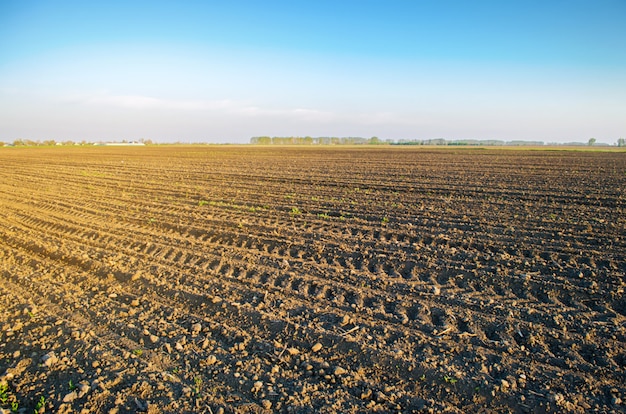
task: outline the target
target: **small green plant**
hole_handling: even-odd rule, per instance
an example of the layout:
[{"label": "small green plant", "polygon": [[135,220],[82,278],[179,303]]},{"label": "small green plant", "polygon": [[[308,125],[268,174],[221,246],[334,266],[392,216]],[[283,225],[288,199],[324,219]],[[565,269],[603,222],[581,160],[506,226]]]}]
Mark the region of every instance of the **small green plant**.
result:
[{"label": "small green plant", "polygon": [[383,224],[385,224],[389,222],[389,218],[385,216],[386,217],[383,217],[381,221],[382,221]]},{"label": "small green plant", "polygon": [[419,378],[421,381],[425,381],[426,379],[426,378],[425,374],[422,374]]},{"label": "small green plant", "polygon": [[324,219],[328,219],[331,217],[326,213],[320,213],[316,216],[318,216],[318,218]]},{"label": "small green plant", "polygon": [[6,384],[0,383],[0,403],[3,405],[7,403],[8,399],[8,388]]},{"label": "small green plant", "polygon": [[293,216],[299,215],[302,214],[301,210],[297,207],[293,207],[290,214]]},{"label": "small green plant", "polygon": [[34,412],[34,413],[38,413],[41,409],[45,407],[45,398],[42,396],[41,396],[35,407]]},{"label": "small green plant", "polygon": [[12,403],[11,401],[11,412],[17,413],[19,408],[19,403],[17,401],[13,401]]},{"label": "small green plant", "polygon": [[444,381],[447,383],[454,384],[459,380],[453,377],[449,376],[445,375],[447,376],[444,376]]},{"label": "small green plant", "polygon": [[199,394],[200,392],[200,388],[202,384],[202,380],[201,377],[197,376],[194,379],[194,390],[196,394]]},{"label": "small green plant", "polygon": [[72,383],[74,382],[70,379],[68,383],[68,387],[70,391],[72,391],[76,389],[77,388],[75,384]]},{"label": "small green plant", "polygon": [[143,350],[141,349],[136,349],[132,351],[133,354],[138,357],[141,357],[143,353]]},{"label": "small green plant", "polygon": [[209,202],[205,200],[201,200],[198,202],[198,206],[201,206],[199,207],[209,204]]}]

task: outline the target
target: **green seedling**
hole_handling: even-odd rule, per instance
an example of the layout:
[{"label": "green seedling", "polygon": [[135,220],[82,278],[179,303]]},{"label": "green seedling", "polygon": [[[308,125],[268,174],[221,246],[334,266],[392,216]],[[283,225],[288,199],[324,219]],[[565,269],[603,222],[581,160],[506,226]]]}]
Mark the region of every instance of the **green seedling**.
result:
[{"label": "green seedling", "polygon": [[68,385],[69,390],[72,391],[76,389],[77,388],[76,385],[74,385],[72,380],[69,380]]},{"label": "green seedling", "polygon": [[203,206],[209,204],[208,201],[204,200],[200,200],[198,203],[199,206]]},{"label": "green seedling", "polygon": [[453,377],[448,376],[444,376],[444,381],[447,383],[454,384],[459,380]]},{"label": "green seedling", "polygon": [[293,216],[299,215],[302,214],[301,210],[297,207],[293,207],[290,214]]},{"label": "green seedling", "polygon": [[136,349],[132,351],[133,354],[138,357],[141,357],[143,353],[143,350],[141,349]]},{"label": "green seedling", "polygon": [[389,218],[385,216],[385,217],[382,218],[382,223],[385,224],[389,222]]},{"label": "green seedling", "polygon": [[8,388],[6,384],[0,383],[0,403],[3,405],[7,403],[8,399]]},{"label": "green seedling", "polygon": [[13,401],[11,404],[11,412],[17,413],[19,408],[19,403],[17,401]]},{"label": "green seedling", "polygon": [[41,409],[45,407],[45,399],[42,395],[36,405],[34,410],[34,414],[38,413]]},{"label": "green seedling", "polygon": [[194,390],[196,394],[199,394],[200,392],[200,388],[202,384],[202,380],[201,377],[197,376],[194,379],[194,383],[195,385]]}]

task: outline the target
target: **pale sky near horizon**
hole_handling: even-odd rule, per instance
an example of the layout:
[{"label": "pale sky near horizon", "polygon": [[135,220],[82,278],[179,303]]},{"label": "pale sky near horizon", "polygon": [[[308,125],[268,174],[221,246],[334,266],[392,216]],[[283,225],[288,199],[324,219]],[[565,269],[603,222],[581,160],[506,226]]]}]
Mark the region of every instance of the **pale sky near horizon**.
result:
[{"label": "pale sky near horizon", "polygon": [[38,1],[0,0],[0,141],[11,142],[18,138],[97,141],[147,138],[157,142],[248,142],[251,136],[377,136],[383,139],[470,139],[539,140],[546,142],[585,142],[591,137],[611,145],[626,134],[626,0],[429,1],[311,0],[273,1]]}]

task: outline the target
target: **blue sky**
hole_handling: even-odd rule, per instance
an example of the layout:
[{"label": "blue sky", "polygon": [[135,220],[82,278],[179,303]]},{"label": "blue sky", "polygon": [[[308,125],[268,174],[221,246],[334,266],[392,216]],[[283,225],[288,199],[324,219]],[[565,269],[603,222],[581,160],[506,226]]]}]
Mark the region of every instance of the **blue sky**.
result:
[{"label": "blue sky", "polygon": [[0,141],[10,142],[18,138],[92,141],[143,138],[164,142],[247,142],[251,136],[375,136],[392,139],[463,138],[515,140],[519,139],[552,142],[587,141],[591,136],[609,144],[626,135],[626,0],[576,1],[392,1],[180,1],[0,1]]}]

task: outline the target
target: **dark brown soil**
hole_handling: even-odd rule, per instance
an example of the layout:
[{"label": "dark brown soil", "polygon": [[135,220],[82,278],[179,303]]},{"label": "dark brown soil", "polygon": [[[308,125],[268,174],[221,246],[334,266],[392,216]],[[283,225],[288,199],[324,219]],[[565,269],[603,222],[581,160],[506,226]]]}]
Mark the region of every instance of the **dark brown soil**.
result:
[{"label": "dark brown soil", "polygon": [[626,406],[626,153],[604,152],[386,148],[293,148],[168,146],[133,148],[100,148],[0,149],[0,411],[121,413],[264,412],[624,412]]}]

